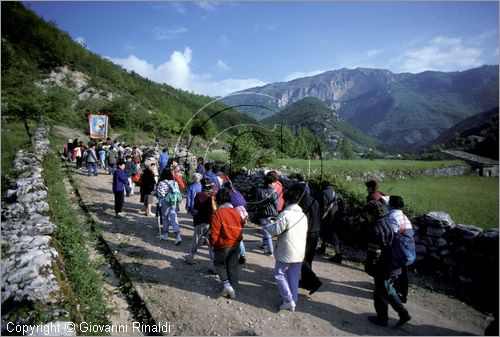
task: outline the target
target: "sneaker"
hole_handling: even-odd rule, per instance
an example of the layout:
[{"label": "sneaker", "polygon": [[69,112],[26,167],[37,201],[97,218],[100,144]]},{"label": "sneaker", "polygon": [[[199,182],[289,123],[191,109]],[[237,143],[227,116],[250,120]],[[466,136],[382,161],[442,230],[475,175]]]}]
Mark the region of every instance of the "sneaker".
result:
[{"label": "sneaker", "polygon": [[396,326],[401,326],[405,324],[407,322],[411,320],[411,316],[408,313],[401,315],[399,320],[396,324]]},{"label": "sneaker", "polygon": [[273,252],[272,252],[268,250],[267,249],[264,253],[264,254],[269,256],[273,256]]},{"label": "sneaker", "polygon": [[194,264],[194,258],[189,254],[188,254],[184,256],[184,262],[191,265]]},{"label": "sneaker", "polygon": [[167,241],[168,239],[168,235],[166,234],[162,234],[160,237],[161,240],[163,240]]},{"label": "sneaker", "polygon": [[182,239],[179,237],[177,237],[175,241],[175,244],[176,246],[181,244],[182,243]]},{"label": "sneaker", "polygon": [[383,320],[378,317],[379,316],[367,316],[368,320],[373,324],[378,325],[383,327],[387,327],[388,325],[387,320]]},{"label": "sneaker", "polygon": [[283,302],[280,306],[280,310],[286,310],[295,311],[295,307],[296,307],[295,303],[292,299],[290,302]]},{"label": "sneaker", "polygon": [[229,287],[224,287],[224,288],[221,294],[221,297],[225,297],[228,296],[232,299],[234,299],[236,298],[236,294],[232,286],[227,286]]},{"label": "sneaker", "polygon": [[314,294],[322,285],[322,282],[318,280],[318,282],[311,287],[309,294],[310,295]]},{"label": "sneaker", "polygon": [[121,212],[117,213],[116,213],[115,217],[120,218],[124,218],[125,217],[123,213]]},{"label": "sneaker", "polygon": [[246,263],[246,259],[245,256],[240,256],[238,261],[238,265],[239,264],[241,265]]}]

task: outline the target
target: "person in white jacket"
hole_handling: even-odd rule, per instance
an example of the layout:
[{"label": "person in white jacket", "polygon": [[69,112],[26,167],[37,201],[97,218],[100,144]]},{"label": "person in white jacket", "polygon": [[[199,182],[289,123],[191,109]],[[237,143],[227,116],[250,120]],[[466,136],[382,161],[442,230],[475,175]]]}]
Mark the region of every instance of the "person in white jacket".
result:
[{"label": "person in white jacket", "polygon": [[297,204],[301,196],[299,187],[295,185],[290,188],[285,194],[285,208],[278,216],[275,222],[267,226],[266,230],[273,236],[278,235],[275,252],[274,250],[276,260],[274,274],[278,289],[283,299],[280,310],[286,310],[295,311],[296,304],[298,300],[298,286],[302,262],[304,260],[308,225],[306,216],[299,205]]}]

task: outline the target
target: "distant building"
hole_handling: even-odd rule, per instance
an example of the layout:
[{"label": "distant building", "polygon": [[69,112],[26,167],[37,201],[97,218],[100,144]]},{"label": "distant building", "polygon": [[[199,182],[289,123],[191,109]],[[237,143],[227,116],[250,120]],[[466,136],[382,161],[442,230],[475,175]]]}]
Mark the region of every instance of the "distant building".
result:
[{"label": "distant building", "polygon": [[440,151],[447,154],[453,157],[464,160],[472,169],[478,171],[480,176],[499,177],[499,162],[494,160],[469,153],[461,151],[444,150]]}]

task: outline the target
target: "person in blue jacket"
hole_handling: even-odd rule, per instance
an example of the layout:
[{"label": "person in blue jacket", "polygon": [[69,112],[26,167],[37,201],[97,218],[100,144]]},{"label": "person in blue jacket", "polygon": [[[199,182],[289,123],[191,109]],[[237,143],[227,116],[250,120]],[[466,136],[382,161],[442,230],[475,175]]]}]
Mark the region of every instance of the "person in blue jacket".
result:
[{"label": "person in blue jacket", "polygon": [[162,152],[159,157],[159,162],[160,168],[159,173],[160,175],[167,166],[169,160],[169,156],[168,152],[166,148],[165,147],[162,151]]},{"label": "person in blue jacket", "polygon": [[112,188],[114,195],[114,205],[116,217],[124,217],[122,211],[124,203],[124,199],[125,187],[128,186],[128,176],[124,171],[125,163],[122,159],[117,162],[117,170],[113,174],[113,179]]}]

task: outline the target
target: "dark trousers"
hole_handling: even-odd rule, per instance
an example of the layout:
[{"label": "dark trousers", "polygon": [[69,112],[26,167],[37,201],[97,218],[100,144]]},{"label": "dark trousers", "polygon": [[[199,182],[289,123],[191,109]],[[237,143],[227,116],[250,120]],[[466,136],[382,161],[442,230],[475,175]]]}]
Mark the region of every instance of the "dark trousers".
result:
[{"label": "dark trousers", "polygon": [[222,248],[214,249],[214,265],[221,281],[225,282],[227,279],[235,291],[237,291],[239,279],[238,270],[239,246],[239,242],[237,245],[227,248]]},{"label": "dark trousers", "polygon": [[319,236],[319,232],[312,232],[314,233],[307,232],[306,244],[305,257],[301,269],[301,277],[300,286],[305,289],[311,289],[315,285],[317,285],[320,281],[312,269],[312,264],[316,251],[316,247],[318,242]]},{"label": "dark trousers", "polygon": [[122,192],[114,192],[115,210],[115,212],[116,214],[121,213],[124,205],[124,191],[120,191]]},{"label": "dark trousers", "polygon": [[405,302],[407,298],[408,294],[409,282],[408,272],[408,268],[406,265],[401,267],[402,272],[398,277],[396,281],[396,290],[402,301]]},{"label": "dark trousers", "polygon": [[395,286],[396,277],[393,277],[386,279],[382,277],[375,277],[374,280],[375,285],[374,294],[374,305],[378,318],[382,321],[387,322],[388,318],[388,305],[390,304],[393,309],[398,313],[400,317],[408,314],[407,310],[401,302],[399,297],[396,291]]}]

